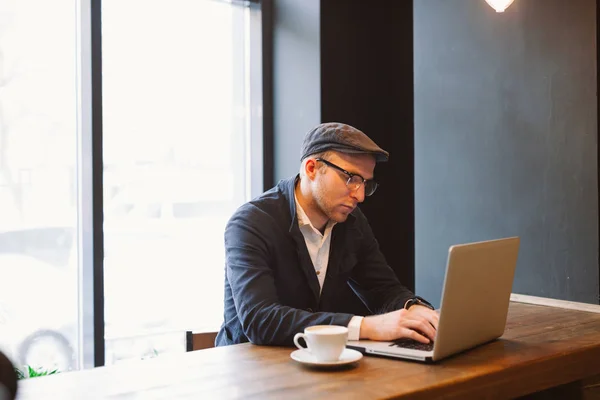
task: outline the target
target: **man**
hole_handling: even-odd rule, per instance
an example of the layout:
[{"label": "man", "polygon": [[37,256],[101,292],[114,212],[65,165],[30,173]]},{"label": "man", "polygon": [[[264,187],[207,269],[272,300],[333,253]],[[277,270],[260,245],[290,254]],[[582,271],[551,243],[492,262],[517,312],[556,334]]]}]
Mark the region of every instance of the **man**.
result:
[{"label": "man", "polygon": [[[230,219],[225,230],[226,265],[224,322],[216,338],[216,346],[248,342],[266,345],[293,345],[293,335],[312,325],[340,325],[349,327],[349,339],[393,340],[399,338],[411,338],[425,344],[434,339],[439,317],[429,303],[412,293],[400,283],[382,255],[366,218],[357,206],[375,191],[374,170],[377,161],[387,161],[389,155],[358,129],[341,123],[324,123],[308,132],[303,140],[300,172],[297,176],[279,182],[277,186],[239,208]],[[348,285],[375,315],[359,316],[338,312],[342,308],[338,294]]]}]

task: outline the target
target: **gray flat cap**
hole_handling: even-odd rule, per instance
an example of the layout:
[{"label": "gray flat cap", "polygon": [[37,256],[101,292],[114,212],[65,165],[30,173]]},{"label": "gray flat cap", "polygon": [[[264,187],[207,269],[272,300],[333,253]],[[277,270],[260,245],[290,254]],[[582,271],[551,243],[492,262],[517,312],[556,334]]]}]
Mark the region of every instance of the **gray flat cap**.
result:
[{"label": "gray flat cap", "polygon": [[382,149],[366,135],[361,131],[349,125],[341,123],[331,122],[321,124],[309,131],[305,136],[302,144],[301,153],[301,161],[310,155],[327,151],[332,150],[348,153],[361,153],[372,154],[378,162],[388,161],[389,153]]}]

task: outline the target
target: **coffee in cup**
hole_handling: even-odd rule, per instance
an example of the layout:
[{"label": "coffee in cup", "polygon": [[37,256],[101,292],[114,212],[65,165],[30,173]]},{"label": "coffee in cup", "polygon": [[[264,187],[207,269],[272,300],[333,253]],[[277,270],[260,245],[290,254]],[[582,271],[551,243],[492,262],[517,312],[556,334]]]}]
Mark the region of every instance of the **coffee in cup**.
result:
[{"label": "coffee in cup", "polygon": [[[294,337],[294,344],[300,349],[305,349],[311,353],[319,362],[327,362],[338,361],[342,352],[346,345],[348,334],[348,328],[343,326],[331,325],[317,325],[305,328],[304,333],[297,333]],[[302,337],[307,344],[307,348],[301,346],[298,341]]]}]

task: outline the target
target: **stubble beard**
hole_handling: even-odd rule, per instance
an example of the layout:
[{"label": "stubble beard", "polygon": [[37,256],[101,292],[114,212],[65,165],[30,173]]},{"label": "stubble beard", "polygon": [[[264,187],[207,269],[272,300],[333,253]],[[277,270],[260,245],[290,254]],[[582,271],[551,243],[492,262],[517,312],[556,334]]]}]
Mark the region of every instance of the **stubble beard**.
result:
[{"label": "stubble beard", "polygon": [[325,215],[328,219],[337,223],[341,223],[346,221],[348,215],[338,212],[334,212],[334,206],[322,195],[320,191],[314,194],[314,198],[315,204],[323,215]]}]

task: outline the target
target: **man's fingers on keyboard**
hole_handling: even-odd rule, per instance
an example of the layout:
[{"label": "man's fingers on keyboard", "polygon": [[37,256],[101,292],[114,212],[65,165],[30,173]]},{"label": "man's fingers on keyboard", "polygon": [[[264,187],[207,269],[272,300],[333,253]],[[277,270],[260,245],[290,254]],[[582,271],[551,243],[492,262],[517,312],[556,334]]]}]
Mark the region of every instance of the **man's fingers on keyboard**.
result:
[{"label": "man's fingers on keyboard", "polygon": [[417,332],[421,335],[427,337],[432,340],[435,338],[436,331],[434,327],[430,323],[427,319],[417,319],[411,321],[407,323],[407,327],[408,327],[412,330]]},{"label": "man's fingers on keyboard", "polygon": [[[423,332],[423,329],[421,329],[422,324],[417,321],[412,321],[408,322],[400,332],[400,337],[409,338],[418,341],[422,343],[429,343],[430,340],[429,335]],[[433,329],[430,326],[429,329]]]},{"label": "man's fingers on keyboard", "polygon": [[407,337],[409,337],[409,338],[425,344],[430,342],[430,339],[419,332],[411,329],[408,334]]}]

